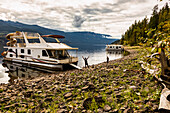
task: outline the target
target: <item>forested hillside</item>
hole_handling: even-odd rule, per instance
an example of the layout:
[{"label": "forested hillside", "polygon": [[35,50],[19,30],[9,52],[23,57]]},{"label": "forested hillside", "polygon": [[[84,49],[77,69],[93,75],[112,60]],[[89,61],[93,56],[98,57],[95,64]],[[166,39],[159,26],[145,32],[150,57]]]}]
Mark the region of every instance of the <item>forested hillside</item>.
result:
[{"label": "forested hillside", "polygon": [[[117,39],[109,39],[110,35],[105,34],[101,34],[88,31],[76,32],[67,32],[51,29],[46,28],[36,25],[31,25],[18,22],[16,22],[8,20],[9,21],[0,20],[0,54],[3,51],[2,48],[6,43],[7,41],[5,37],[8,33],[9,33],[17,31],[34,32],[40,33],[42,35],[53,34],[65,36],[65,39],[61,41],[73,47],[78,47],[80,51],[81,50],[94,50],[104,48],[106,44],[110,44],[110,43],[115,41]],[[107,37],[109,38],[106,38]]]},{"label": "forested hillside", "polygon": [[[146,16],[142,21],[135,21],[135,23],[131,25],[127,31],[123,34],[121,40],[120,39],[121,44],[126,45],[132,45],[130,46],[137,45],[141,45],[146,42],[150,40],[150,42],[152,42],[159,39],[159,40],[164,37],[161,36],[163,35],[159,36],[159,34],[165,33],[169,34],[170,30],[170,15],[168,3],[166,3],[164,7],[158,11],[158,5],[154,6],[152,15],[149,20]],[[152,43],[151,44],[152,46]]]}]

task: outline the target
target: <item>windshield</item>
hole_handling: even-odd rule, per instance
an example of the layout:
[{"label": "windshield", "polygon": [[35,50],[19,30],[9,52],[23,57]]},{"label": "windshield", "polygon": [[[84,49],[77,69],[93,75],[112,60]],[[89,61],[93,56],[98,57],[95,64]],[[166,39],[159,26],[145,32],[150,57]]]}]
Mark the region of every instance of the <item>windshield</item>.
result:
[{"label": "windshield", "polygon": [[48,43],[57,43],[57,40],[54,38],[47,37],[43,37],[44,40]]},{"label": "windshield", "polygon": [[48,54],[50,57],[51,58],[62,59],[70,57],[69,56],[68,52],[65,50],[47,50]]}]

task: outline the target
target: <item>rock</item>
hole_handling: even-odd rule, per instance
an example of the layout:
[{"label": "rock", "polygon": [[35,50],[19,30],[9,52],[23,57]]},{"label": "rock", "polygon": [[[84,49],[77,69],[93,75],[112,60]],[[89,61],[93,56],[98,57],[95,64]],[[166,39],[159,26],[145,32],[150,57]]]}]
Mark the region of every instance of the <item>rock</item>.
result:
[{"label": "rock", "polygon": [[72,97],[68,97],[70,98],[67,98],[66,102],[67,100],[67,102],[72,101]]},{"label": "rock", "polygon": [[147,87],[146,87],[143,89],[147,92],[149,92],[149,88]]},{"label": "rock", "polygon": [[60,105],[59,107],[62,109],[66,109],[68,107],[65,105]]},{"label": "rock", "polygon": [[123,111],[127,108],[124,107],[121,107],[120,110]]},{"label": "rock", "polygon": [[114,91],[110,90],[105,93],[107,94],[112,94],[113,92]]},{"label": "rock", "polygon": [[124,86],[122,86],[117,89],[120,90],[124,89]]},{"label": "rock", "polygon": [[92,111],[91,110],[87,110],[87,113],[92,113]]},{"label": "rock", "polygon": [[99,108],[97,111],[97,113],[103,113],[103,109]]},{"label": "rock", "polygon": [[59,113],[65,113],[66,110],[64,109],[60,109],[56,112]]},{"label": "rock", "polygon": [[10,97],[8,96],[2,99],[6,102],[10,100]]},{"label": "rock", "polygon": [[156,112],[158,112],[158,105],[153,105],[152,110]]},{"label": "rock", "polygon": [[103,88],[99,90],[102,92],[105,91],[105,88]]},{"label": "rock", "polygon": [[32,93],[33,95],[33,89],[32,91],[31,89],[23,93],[25,97],[31,97]]},{"label": "rock", "polygon": [[85,109],[80,112],[85,113],[86,113],[86,110]]},{"label": "rock", "polygon": [[118,113],[118,109],[115,109],[113,110],[108,111],[111,113]]},{"label": "rock", "polygon": [[138,87],[135,86],[130,86],[129,88],[134,90]]},{"label": "rock", "polygon": [[116,98],[118,98],[122,97],[122,93],[120,92],[116,94]]},{"label": "rock", "polygon": [[95,89],[95,87],[93,83],[89,83],[88,85],[90,90]]},{"label": "rock", "polygon": [[128,109],[125,109],[123,113],[129,113],[130,112],[130,108],[126,108]]},{"label": "rock", "polygon": [[50,97],[46,97],[44,101],[47,102],[53,101],[52,100],[52,98]]},{"label": "rock", "polygon": [[23,113],[27,111],[27,109],[23,108],[18,108],[18,112],[20,113],[23,112]]},{"label": "rock", "polygon": [[113,97],[110,97],[106,100],[111,103],[113,102]]},{"label": "rock", "polygon": [[54,94],[48,94],[44,97],[50,97],[54,96]]},{"label": "rock", "polygon": [[65,96],[63,97],[68,98],[72,96],[72,93],[69,92],[63,95]]},{"label": "rock", "polygon": [[10,105],[4,107],[5,110],[9,110],[11,108],[15,108],[15,104]]},{"label": "rock", "polygon": [[105,82],[101,83],[104,85],[102,86],[106,86],[109,85]]},{"label": "rock", "polygon": [[104,107],[104,111],[110,111],[111,109],[112,108],[108,105],[105,105]]},{"label": "rock", "polygon": [[42,89],[42,85],[41,87],[40,85],[35,88],[37,89]]},{"label": "rock", "polygon": [[37,91],[38,94],[42,93],[42,91]]},{"label": "rock", "polygon": [[86,86],[82,87],[82,90],[86,90],[90,87],[89,86]]}]

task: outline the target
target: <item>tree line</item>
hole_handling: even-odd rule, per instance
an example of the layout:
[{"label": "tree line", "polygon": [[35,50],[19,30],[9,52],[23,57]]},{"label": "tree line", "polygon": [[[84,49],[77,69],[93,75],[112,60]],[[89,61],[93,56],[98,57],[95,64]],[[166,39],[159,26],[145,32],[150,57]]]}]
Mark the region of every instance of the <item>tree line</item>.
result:
[{"label": "tree line", "polygon": [[170,13],[168,3],[166,3],[164,7],[158,11],[158,5],[156,5],[154,6],[152,15],[149,20],[146,16],[142,21],[138,21],[138,23],[135,19],[134,25],[133,23],[129,28],[122,36],[120,43],[124,45],[131,45],[129,46],[141,45],[149,41],[151,46],[152,45],[153,45],[155,40],[162,40],[160,39],[165,38],[161,36],[163,35],[159,36],[159,32],[161,34],[165,34],[165,33],[169,35],[170,31]]}]

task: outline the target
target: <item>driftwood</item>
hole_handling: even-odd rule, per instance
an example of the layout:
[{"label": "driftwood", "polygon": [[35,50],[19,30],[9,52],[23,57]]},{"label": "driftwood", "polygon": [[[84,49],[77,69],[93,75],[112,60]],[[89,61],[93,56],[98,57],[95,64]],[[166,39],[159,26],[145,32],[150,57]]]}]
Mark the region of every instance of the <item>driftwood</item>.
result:
[{"label": "driftwood", "polygon": [[164,88],[162,91],[160,99],[159,110],[162,111],[169,110],[170,112],[170,101],[168,100],[167,99],[168,95],[170,95],[170,90],[168,88]]},{"label": "driftwood", "polygon": [[161,78],[159,78],[155,75],[157,74],[155,70],[157,69],[155,69],[153,70],[148,68],[143,65],[144,64],[150,65],[148,63],[140,62],[143,64],[141,65],[143,69],[144,69],[149,73],[153,75],[156,80],[160,83],[161,83],[164,88],[162,91],[161,95],[160,100],[159,108],[160,112],[170,112],[170,89],[169,91],[170,87],[170,59],[169,61],[168,57],[166,57],[164,49],[161,48],[161,53],[159,54],[160,53],[155,53],[150,56],[151,58],[157,55],[159,55],[159,58],[155,57],[160,61],[161,65]]}]

